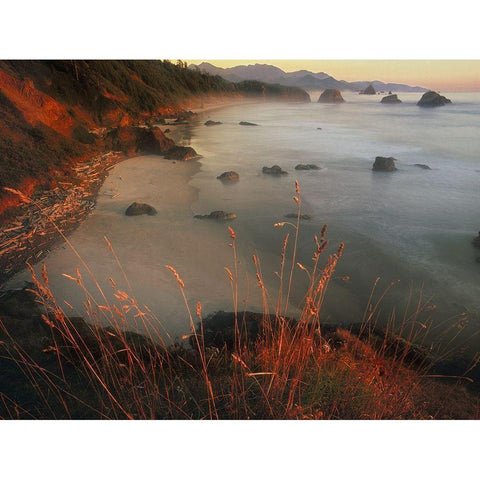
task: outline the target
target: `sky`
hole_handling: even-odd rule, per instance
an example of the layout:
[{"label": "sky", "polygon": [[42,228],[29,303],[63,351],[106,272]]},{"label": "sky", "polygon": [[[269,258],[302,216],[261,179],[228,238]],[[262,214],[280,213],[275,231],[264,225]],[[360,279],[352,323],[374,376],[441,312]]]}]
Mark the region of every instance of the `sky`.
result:
[{"label": "sky", "polygon": [[401,83],[416,86],[422,86],[433,90],[447,92],[465,92],[480,91],[480,60],[302,60],[298,59],[292,60],[283,59],[269,60],[262,60],[258,59],[252,60],[198,60],[186,60],[190,63],[198,64],[204,61],[223,68],[258,63],[263,63],[277,66],[287,72],[305,69],[314,72],[325,72],[339,80],[353,81],[360,80],[376,80],[387,82]]}]

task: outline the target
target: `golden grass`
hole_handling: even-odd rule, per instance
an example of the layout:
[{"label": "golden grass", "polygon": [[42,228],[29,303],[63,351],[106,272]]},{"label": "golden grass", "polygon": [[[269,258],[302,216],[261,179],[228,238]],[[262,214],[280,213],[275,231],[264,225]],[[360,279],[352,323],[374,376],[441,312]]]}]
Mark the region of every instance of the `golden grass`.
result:
[{"label": "golden grass", "polygon": [[[234,267],[225,267],[232,294],[233,316],[233,341],[230,347],[208,342],[200,301],[193,314],[188,301],[185,284],[174,267],[166,265],[179,287],[190,325],[189,344],[172,342],[158,318],[148,308],[139,306],[123,271],[130,293],[120,290],[111,279],[115,303],[111,303],[96,281],[101,303],[88,291],[78,270],[75,276],[64,275],[84,291],[87,322],[70,317],[62,304],[52,294],[45,266],[40,279],[31,268],[34,286],[31,290],[41,309],[41,317],[33,327],[47,329],[47,344],[38,352],[29,344],[18,340],[9,333],[8,322],[1,322],[2,358],[24,376],[33,400],[22,403],[11,394],[0,393],[0,410],[5,418],[190,419],[366,419],[442,418],[448,410],[447,417],[478,418],[478,407],[459,386],[460,378],[452,385],[437,384],[450,410],[445,409],[433,392],[429,358],[419,346],[429,327],[418,319],[432,306],[422,299],[406,310],[397,327],[396,311],[392,313],[384,334],[378,334],[379,306],[386,291],[374,302],[374,291],[356,334],[345,328],[324,327],[321,320],[322,308],[329,285],[344,249],[343,243],[328,255],[327,225],[316,239],[310,267],[297,263],[296,254],[302,202],[300,188],[296,181],[297,222],[279,222],[275,227],[293,228],[293,254],[289,260],[286,254],[291,235],[286,233],[282,247],[277,292],[272,299],[266,288],[259,258],[253,255],[258,287],[262,292],[263,310],[256,320],[259,333],[254,339],[249,333],[248,313],[238,309],[239,291],[239,268],[236,231],[228,227]],[[294,321],[287,316],[295,272],[308,276],[308,284],[299,317]],[[460,411],[448,404],[448,395],[464,399]],[[141,328],[143,335],[128,333],[131,327]],[[121,266],[109,241],[105,239],[117,263]]]}]

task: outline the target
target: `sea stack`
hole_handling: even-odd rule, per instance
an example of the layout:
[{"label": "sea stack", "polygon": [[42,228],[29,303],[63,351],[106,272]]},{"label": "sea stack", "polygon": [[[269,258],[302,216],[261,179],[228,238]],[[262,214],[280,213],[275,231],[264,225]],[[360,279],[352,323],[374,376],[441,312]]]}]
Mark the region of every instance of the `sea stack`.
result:
[{"label": "sea stack", "polygon": [[389,172],[396,171],[397,169],[395,165],[395,161],[396,159],[392,157],[376,157],[372,170],[374,171],[378,171]]},{"label": "sea stack", "polygon": [[384,97],[382,99],[380,103],[389,104],[395,104],[402,103],[400,99],[399,100],[397,94],[392,94]]},{"label": "sea stack", "polygon": [[417,104],[418,106],[425,107],[434,107],[443,106],[447,104],[451,103],[451,100],[443,96],[438,93],[433,91],[429,91],[424,94]]},{"label": "sea stack", "polygon": [[370,84],[362,93],[366,95],[376,95],[376,92],[372,84]]},{"label": "sea stack", "polygon": [[319,103],[341,103],[345,102],[339,90],[337,89],[326,89],[320,96],[318,102]]}]

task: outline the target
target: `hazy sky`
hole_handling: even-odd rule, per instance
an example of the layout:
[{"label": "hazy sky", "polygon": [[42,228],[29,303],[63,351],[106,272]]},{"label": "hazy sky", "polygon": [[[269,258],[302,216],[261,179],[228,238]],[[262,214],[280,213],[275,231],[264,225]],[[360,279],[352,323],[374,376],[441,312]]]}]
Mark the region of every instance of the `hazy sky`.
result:
[{"label": "hazy sky", "polygon": [[340,80],[352,81],[359,80],[376,80],[422,86],[440,91],[480,91],[480,60],[297,60],[261,60],[187,60],[188,63],[199,63],[205,61],[224,68],[228,67],[258,63],[264,63],[277,66],[287,72],[304,69],[316,72],[325,72]]}]

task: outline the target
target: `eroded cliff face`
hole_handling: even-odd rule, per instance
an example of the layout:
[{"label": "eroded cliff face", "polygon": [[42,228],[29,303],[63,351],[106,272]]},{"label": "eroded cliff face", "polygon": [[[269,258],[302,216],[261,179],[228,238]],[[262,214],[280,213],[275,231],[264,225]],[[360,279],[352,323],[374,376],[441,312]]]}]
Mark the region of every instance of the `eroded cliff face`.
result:
[{"label": "eroded cliff face", "polygon": [[264,84],[260,82],[233,84],[219,77],[188,69],[184,62],[172,63],[168,61],[131,60],[84,61],[80,60],[20,61],[0,60],[0,221],[4,212],[18,202],[17,198],[5,191],[3,187],[15,188],[29,194],[39,187],[47,189],[61,178],[67,176],[76,163],[117,146],[126,154],[141,153],[143,143],[147,151],[164,151],[169,141],[160,130],[148,134],[134,129],[142,125],[160,122],[166,118],[177,118],[185,110],[202,109],[205,105],[257,96],[269,100],[296,101],[310,101],[308,94],[301,89]]},{"label": "eroded cliff face", "polygon": [[68,176],[71,167],[78,162],[116,146],[127,154],[138,153],[145,145],[146,151],[166,150],[174,144],[158,129],[149,133],[133,128],[146,122],[155,122],[167,117],[174,117],[186,108],[200,107],[203,102],[212,102],[215,97],[223,99],[242,97],[222,80],[218,81],[209,76],[178,67],[168,62],[136,61],[0,61],[0,218],[7,209],[18,205],[18,198],[5,191],[3,187],[16,188],[29,195],[39,188],[52,188],[60,177]]}]

